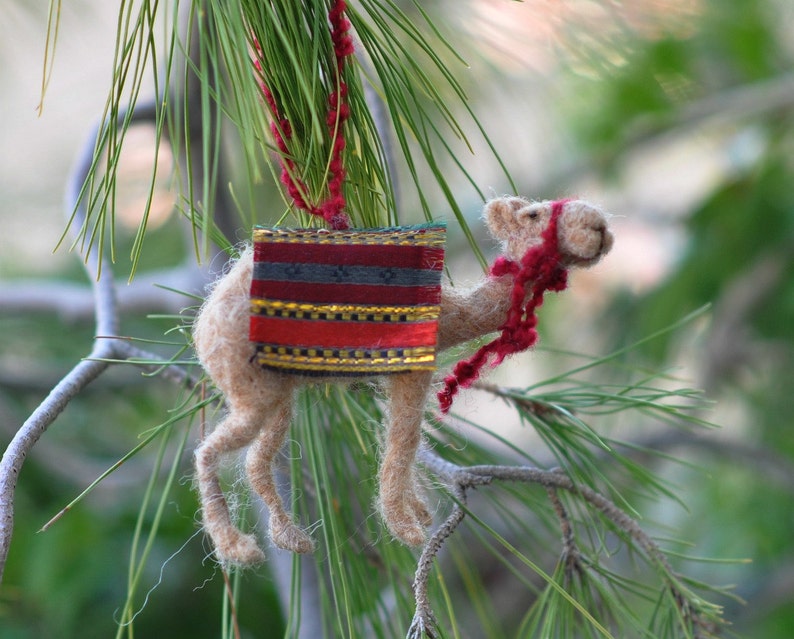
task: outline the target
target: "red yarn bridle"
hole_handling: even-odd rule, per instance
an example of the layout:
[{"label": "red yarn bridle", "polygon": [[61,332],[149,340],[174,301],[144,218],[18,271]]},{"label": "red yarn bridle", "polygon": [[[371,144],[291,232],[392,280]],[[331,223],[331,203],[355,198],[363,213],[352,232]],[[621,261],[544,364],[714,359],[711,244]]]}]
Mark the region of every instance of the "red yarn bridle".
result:
[{"label": "red yarn bridle", "polygon": [[[509,274],[514,278],[510,310],[497,338],[478,349],[472,357],[457,363],[452,374],[444,378],[445,387],[437,395],[442,413],[448,413],[459,387],[469,387],[479,376],[484,365],[493,357],[492,368],[498,365],[509,355],[524,351],[533,346],[538,341],[536,310],[542,305],[544,293],[548,291],[561,291],[567,287],[567,271],[562,265],[562,258],[559,251],[558,221],[567,199],[553,201],[549,224],[541,236],[541,244],[531,247],[518,262],[500,256],[490,269],[490,276],[497,277]],[[527,286],[531,283],[531,294],[527,299]]]}]

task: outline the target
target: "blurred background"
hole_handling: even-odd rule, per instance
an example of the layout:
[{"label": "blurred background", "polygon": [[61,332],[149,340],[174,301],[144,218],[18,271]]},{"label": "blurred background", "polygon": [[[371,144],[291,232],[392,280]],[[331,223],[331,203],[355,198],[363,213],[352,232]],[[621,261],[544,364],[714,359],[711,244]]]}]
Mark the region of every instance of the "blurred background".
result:
[{"label": "blurred background", "polygon": [[[671,371],[707,392],[714,405],[704,418],[722,427],[699,435],[622,426],[621,436],[664,450],[688,463],[667,469],[689,511],[660,503],[653,515],[701,555],[738,561],[699,564],[696,577],[709,583],[730,584],[745,603],[724,601],[732,633],[760,639],[787,639],[794,636],[794,402],[794,38],[794,4],[785,0],[640,0],[630,3],[591,0],[471,0],[425,3],[470,66],[457,74],[522,194],[541,199],[574,194],[598,203],[614,214],[615,250],[598,268],[575,276],[570,292],[552,305],[544,345],[578,352],[602,354],[663,329],[709,303],[709,309],[679,331],[649,343],[641,352],[650,369]],[[89,351],[93,331],[90,289],[69,240],[57,247],[67,225],[62,203],[69,169],[105,104],[111,77],[118,7],[113,3],[74,0],[63,5],[52,77],[39,115],[47,18],[44,5],[6,0],[0,19],[0,443],[3,447],[56,381]],[[122,366],[89,388],[54,424],[29,457],[17,489],[17,524],[0,599],[0,638],[112,636],[127,585],[130,545],[157,451],[137,456],[108,478],[86,500],[44,534],[38,529],[179,404],[178,391]],[[135,626],[141,637],[216,637],[225,592],[196,525],[196,505],[186,454],[143,580],[153,588]],[[184,221],[171,214],[174,190],[165,178],[159,187],[139,277],[120,292],[126,306],[122,333],[161,341],[181,309],[197,300],[153,286],[157,281],[198,295],[217,260],[197,269]],[[153,155],[153,133],[142,126],[128,143],[119,196],[117,276],[126,282],[129,249],[143,208]],[[243,637],[281,637],[283,628],[272,577],[265,571],[245,573],[239,610]],[[498,195],[510,189],[483,147],[462,159],[484,190]],[[533,379],[545,372],[541,356],[496,375]],[[477,276],[463,248],[458,259],[451,245],[451,269],[463,279]],[[491,417],[501,406],[468,399],[467,410]],[[461,196],[475,228],[481,201]],[[167,356],[178,350],[175,341],[151,347]],[[159,154],[167,177],[168,151]],[[439,193],[438,216],[448,215]]]}]

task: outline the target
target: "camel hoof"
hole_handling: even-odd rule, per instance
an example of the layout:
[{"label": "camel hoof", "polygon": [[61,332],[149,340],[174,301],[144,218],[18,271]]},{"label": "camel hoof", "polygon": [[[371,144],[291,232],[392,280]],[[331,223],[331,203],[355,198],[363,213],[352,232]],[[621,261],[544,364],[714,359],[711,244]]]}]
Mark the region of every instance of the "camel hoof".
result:
[{"label": "camel hoof", "polygon": [[265,562],[265,556],[258,544],[256,538],[252,535],[236,534],[233,539],[221,544],[216,544],[215,554],[220,563],[234,565],[244,567],[257,565]]},{"label": "camel hoof", "polygon": [[383,518],[390,533],[397,539],[409,546],[420,546],[425,542],[426,534],[424,520],[430,520],[430,514],[423,501],[414,496],[399,503],[390,505],[382,504],[382,510]]},{"label": "camel hoof", "polygon": [[308,534],[295,524],[291,522],[284,524],[277,524],[274,522],[271,526],[270,535],[274,544],[279,548],[300,554],[306,554],[314,552],[315,548],[315,542]]},{"label": "camel hoof", "polygon": [[417,547],[423,545],[426,540],[426,534],[425,529],[414,517],[406,519],[401,519],[398,521],[387,521],[387,526],[392,535],[397,539],[409,546]]},{"label": "camel hoof", "polygon": [[415,497],[412,501],[411,505],[415,516],[419,523],[425,528],[430,526],[434,520],[426,502],[421,497]]}]

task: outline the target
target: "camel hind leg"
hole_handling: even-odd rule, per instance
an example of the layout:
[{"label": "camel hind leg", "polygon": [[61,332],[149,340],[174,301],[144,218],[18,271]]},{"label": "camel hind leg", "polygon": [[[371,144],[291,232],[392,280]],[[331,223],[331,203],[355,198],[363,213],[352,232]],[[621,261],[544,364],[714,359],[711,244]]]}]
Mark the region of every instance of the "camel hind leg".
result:
[{"label": "camel hind leg", "polygon": [[260,416],[256,410],[233,411],[201,442],[196,451],[196,470],[202,508],[203,527],[213,542],[217,559],[223,563],[246,565],[261,563],[265,558],[254,535],[241,532],[232,521],[228,504],[222,490],[218,475],[221,460],[223,456],[247,446],[256,436],[260,428]]},{"label": "camel hind leg", "polygon": [[274,473],[274,460],[283,445],[290,426],[291,410],[291,393],[279,399],[279,404],[271,407],[272,412],[268,417],[267,427],[263,428],[249,449],[246,458],[246,472],[250,484],[262,498],[269,510],[270,522],[270,535],[273,542],[277,547],[297,553],[308,553],[314,551],[315,545],[310,536],[297,525],[285,508],[283,501],[277,489]]}]

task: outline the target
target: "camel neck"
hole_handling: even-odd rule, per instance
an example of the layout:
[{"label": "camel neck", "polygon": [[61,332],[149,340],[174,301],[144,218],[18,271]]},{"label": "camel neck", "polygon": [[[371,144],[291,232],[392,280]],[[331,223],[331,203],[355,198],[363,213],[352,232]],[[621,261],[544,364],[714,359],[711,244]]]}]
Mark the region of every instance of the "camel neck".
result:
[{"label": "camel neck", "polygon": [[497,331],[505,322],[510,307],[513,282],[512,274],[497,277],[491,276],[485,278],[472,288],[467,289],[448,287],[443,288],[441,302],[441,315],[439,319],[439,339],[438,348],[442,350]]}]

